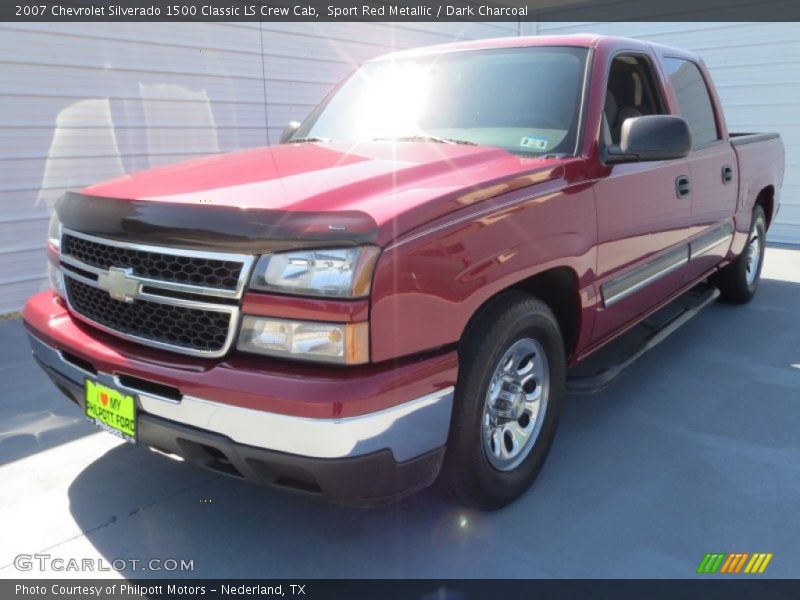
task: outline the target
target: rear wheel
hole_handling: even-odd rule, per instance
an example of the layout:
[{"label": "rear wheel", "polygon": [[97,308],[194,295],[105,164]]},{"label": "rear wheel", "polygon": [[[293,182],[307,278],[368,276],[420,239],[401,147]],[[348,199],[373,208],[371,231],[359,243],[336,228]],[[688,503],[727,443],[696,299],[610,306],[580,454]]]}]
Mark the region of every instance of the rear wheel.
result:
[{"label": "rear wheel", "polygon": [[751,228],[745,248],[736,260],[719,271],[714,276],[712,281],[720,290],[720,299],[727,302],[736,303],[746,303],[750,301],[757,291],[763,262],[765,246],[766,222],[765,214],[761,206],[754,207]]},{"label": "rear wheel", "polygon": [[562,338],[553,312],[541,300],[515,292],[503,296],[490,306],[470,329],[460,351],[460,368],[450,433],[441,482],[450,494],[464,504],[484,509],[497,509],[519,497],[532,483],[543,465],[555,435],[565,384],[565,359]]}]

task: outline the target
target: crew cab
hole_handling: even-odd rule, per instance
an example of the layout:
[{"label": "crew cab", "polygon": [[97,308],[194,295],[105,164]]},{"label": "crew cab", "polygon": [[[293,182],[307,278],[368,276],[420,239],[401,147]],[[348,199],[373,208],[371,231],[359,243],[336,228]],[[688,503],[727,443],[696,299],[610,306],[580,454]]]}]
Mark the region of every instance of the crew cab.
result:
[{"label": "crew cab", "polygon": [[777,134],[729,133],[708,71],[698,55],[632,39],[582,35],[473,41],[400,52],[374,59],[352,72],[303,122],[288,125],[279,144],[158,168],[66,193],[57,204],[47,242],[52,290],[30,297],[23,312],[34,356],[54,382],[94,423],[123,439],[234,476],[357,503],[389,502],[439,481],[457,500],[484,509],[500,508],[525,492],[542,467],[555,434],[568,370],[700,283],[714,285],[723,301],[747,303],[757,290],[767,231],[777,212],[784,167],[783,145]]}]

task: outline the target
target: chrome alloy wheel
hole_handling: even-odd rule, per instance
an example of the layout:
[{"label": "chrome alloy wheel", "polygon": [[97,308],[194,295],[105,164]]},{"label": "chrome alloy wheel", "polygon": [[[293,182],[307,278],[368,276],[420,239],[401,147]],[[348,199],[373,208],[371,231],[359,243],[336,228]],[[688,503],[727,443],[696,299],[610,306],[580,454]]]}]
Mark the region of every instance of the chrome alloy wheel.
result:
[{"label": "chrome alloy wheel", "polygon": [[501,471],[512,470],[522,463],[533,447],[542,427],[546,411],[549,387],[549,372],[546,355],[540,343],[530,338],[524,338],[515,342],[504,354],[494,371],[486,397],[483,418],[483,445],[486,456],[493,467]]},{"label": "chrome alloy wheel", "polygon": [[750,233],[748,245],[746,249],[746,282],[748,286],[752,286],[755,281],[758,274],[759,267],[763,250],[763,240],[758,227],[759,220],[755,219]]}]

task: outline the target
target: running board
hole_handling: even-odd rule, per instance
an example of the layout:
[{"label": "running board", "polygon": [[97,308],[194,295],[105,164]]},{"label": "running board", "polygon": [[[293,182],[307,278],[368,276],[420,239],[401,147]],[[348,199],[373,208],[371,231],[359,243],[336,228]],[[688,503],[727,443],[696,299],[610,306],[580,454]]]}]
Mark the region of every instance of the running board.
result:
[{"label": "running board", "polygon": [[585,394],[599,391],[611,383],[632,364],[647,352],[666,339],[683,325],[718,298],[720,290],[707,284],[699,284],[637,325],[629,331],[569,369],[567,379],[567,392]]}]

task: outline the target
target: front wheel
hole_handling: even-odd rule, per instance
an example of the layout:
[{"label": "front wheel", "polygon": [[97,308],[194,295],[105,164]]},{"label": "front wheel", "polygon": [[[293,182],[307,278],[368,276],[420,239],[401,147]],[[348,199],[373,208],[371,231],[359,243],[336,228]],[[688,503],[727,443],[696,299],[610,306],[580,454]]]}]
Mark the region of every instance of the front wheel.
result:
[{"label": "front wheel", "polygon": [[447,450],[442,475],[443,486],[460,502],[480,509],[498,509],[520,496],[532,483],[543,466],[555,434],[565,386],[565,359],[563,342],[557,321],[549,307],[539,300],[521,293],[514,292],[501,297],[480,316],[465,338],[460,351],[460,367]]},{"label": "front wheel", "polygon": [[733,262],[714,274],[712,281],[720,290],[720,297],[722,301],[741,304],[749,302],[755,294],[758,287],[765,251],[766,219],[762,206],[756,205],[753,211],[752,222],[747,244],[744,250]]}]

